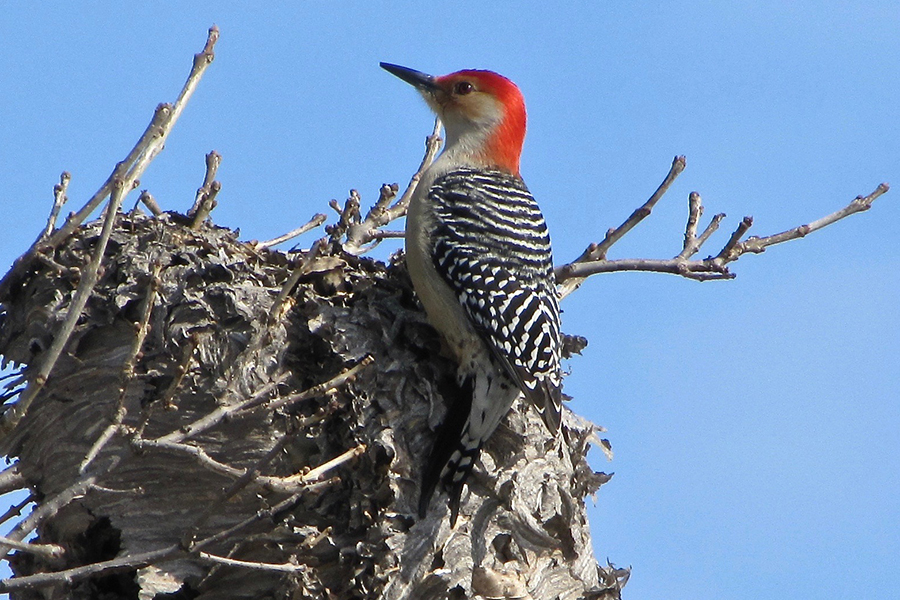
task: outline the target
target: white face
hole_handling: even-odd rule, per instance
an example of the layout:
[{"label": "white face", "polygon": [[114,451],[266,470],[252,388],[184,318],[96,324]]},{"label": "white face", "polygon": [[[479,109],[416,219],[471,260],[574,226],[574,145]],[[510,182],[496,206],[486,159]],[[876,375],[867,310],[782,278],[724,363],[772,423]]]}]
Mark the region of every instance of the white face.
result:
[{"label": "white face", "polygon": [[470,145],[481,141],[485,133],[501,122],[504,116],[503,106],[493,94],[478,89],[478,82],[470,79],[460,78],[446,82],[438,91],[423,91],[423,96],[429,105],[442,120],[447,134],[447,146],[462,142]]}]

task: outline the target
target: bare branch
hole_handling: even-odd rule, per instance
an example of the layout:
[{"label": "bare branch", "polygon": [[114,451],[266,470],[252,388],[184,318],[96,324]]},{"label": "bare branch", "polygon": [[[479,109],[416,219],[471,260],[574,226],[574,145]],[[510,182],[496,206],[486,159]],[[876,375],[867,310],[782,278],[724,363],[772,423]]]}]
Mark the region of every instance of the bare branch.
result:
[{"label": "bare branch", "polygon": [[206,168],[203,183],[197,191],[193,205],[188,212],[188,216],[193,216],[200,208],[203,203],[205,195],[209,193],[210,187],[215,179],[218,167],[221,163],[221,155],[214,150],[205,155],[205,164]]},{"label": "bare branch", "polygon": [[36,544],[18,541],[8,537],[0,536],[0,544],[7,546],[12,549],[50,558],[62,557],[65,552],[64,548],[56,544]]},{"label": "bare branch", "polygon": [[359,445],[326,462],[318,467],[301,474],[296,475],[292,477],[284,478],[285,482],[304,483],[320,479],[325,473],[361,455],[366,451],[366,444],[359,444]]},{"label": "bare branch", "polygon": [[598,244],[591,244],[580,257],[570,264],[557,269],[557,282],[561,284],[559,289],[560,297],[565,297],[579,287],[583,281],[584,276],[574,275],[578,270],[568,269],[572,265],[588,262],[605,261],[609,248],[619,240],[645,218],[650,215],[654,206],[666,192],[674,181],[686,167],[686,160],[684,156],[676,156],[673,161],[668,173],[657,189],[643,205],[637,209],[617,228],[608,230],[602,242]]},{"label": "bare branch", "polygon": [[303,565],[288,563],[276,564],[251,561],[246,561],[223,557],[205,552],[199,552],[198,556],[202,559],[219,564],[249,569],[281,572],[294,573],[306,569]]},{"label": "bare branch", "polygon": [[565,266],[565,275],[583,279],[593,274],[626,271],[636,271],[666,273],[678,275],[697,280],[724,279],[730,279],[734,277],[724,266],[719,266],[710,260],[698,261],[690,261],[677,259],[624,259],[595,261],[575,263]]},{"label": "bare branch", "polygon": [[77,229],[91,213],[99,207],[106,198],[110,196],[119,180],[126,193],[138,185],[139,179],[147,167],[164,146],[169,134],[196,88],[204,72],[214,58],[213,50],[219,35],[218,27],[213,26],[209,31],[204,50],[195,55],[191,71],[181,92],[174,105],[159,104],[150,123],[126,158],[117,165],[107,180],[77,213],[70,214],[63,226],[47,237],[40,236],[28,251],[17,259],[10,271],[0,284],[0,297],[5,295],[5,288],[13,279],[11,275],[28,265],[39,248],[57,246]]},{"label": "bare branch", "polygon": [[[92,257],[84,271],[70,305],[63,325],[54,337],[54,341],[43,358],[40,369],[30,381],[16,403],[7,409],[0,418],[0,430],[4,433],[11,431],[27,411],[31,403],[43,387],[63,350],[72,334],[86,304],[99,278],[99,269],[117,214],[125,193],[124,182],[120,176],[113,180],[113,191],[107,209],[103,227]],[[124,169],[120,162],[120,171]]]},{"label": "bare branch", "polygon": [[[691,192],[689,199],[689,215],[686,227],[683,250],[673,259],[652,259],[586,260],[585,257],[597,254],[597,247],[591,247],[577,260],[557,268],[556,273],[561,297],[568,295],[587,277],[594,274],[621,271],[640,271],[669,273],[700,281],[728,279],[735,278],[726,266],[745,253],[761,253],[769,246],[800,238],[846,217],[869,209],[874,201],[889,190],[887,183],[881,183],[869,196],[859,196],[844,208],[809,224],[766,237],[751,237],[744,241],[740,241],[753,224],[753,217],[744,217],[721,250],[716,256],[700,260],[689,260],[717,229],[725,215],[721,213],[714,216],[700,236],[696,236],[697,225],[703,209],[699,193]],[[642,209],[637,209],[630,219],[635,219]],[[612,230],[607,239],[617,230]]]},{"label": "bare branch", "polygon": [[0,580],[0,592],[8,592],[25,588],[36,589],[59,583],[68,583],[86,578],[99,573],[111,573],[124,570],[129,570],[165,561],[174,557],[198,552],[204,547],[230,537],[245,528],[263,519],[268,519],[294,505],[301,493],[310,492],[315,488],[307,488],[302,492],[295,494],[285,500],[242,521],[233,526],[202,539],[189,543],[187,550],[182,544],[174,544],[152,551],[119,557],[113,559],[51,573],[42,573],[4,580]]},{"label": "bare branch", "polygon": [[739,254],[733,260],[745,252],[760,253],[770,246],[804,237],[810,233],[832,224],[848,216],[870,209],[874,201],[879,197],[889,191],[889,185],[881,182],[872,193],[866,196],[858,196],[847,206],[831,214],[805,225],[799,226],[778,234],[760,238],[755,236],[749,238],[733,250]]},{"label": "bare branch", "polygon": [[699,192],[691,192],[689,196],[689,215],[685,233],[685,238],[682,252],[675,257],[676,260],[682,260],[687,259],[697,253],[702,246],[717,229],[722,219],[725,219],[725,213],[716,214],[698,238],[696,234],[699,219],[703,212],[702,200]]},{"label": "bare branch", "polygon": [[0,517],[0,524],[4,523],[10,519],[20,515],[25,506],[32,502],[36,499],[33,492],[17,504],[11,505]]},{"label": "bare branch", "polygon": [[223,405],[193,422],[155,440],[158,443],[180,442],[211,428],[226,418],[240,418],[244,412],[249,413],[258,409],[272,411],[292,403],[321,396],[338,387],[350,381],[360,370],[373,362],[372,358],[367,356],[356,365],[343,371],[328,381],[314,386],[303,392],[263,404],[261,400],[287,378],[288,374],[283,375],[265,386],[251,398],[233,405]]},{"label": "bare branch", "polygon": [[143,190],[138,198],[139,202],[144,204],[151,212],[154,216],[159,217],[164,212],[156,201],[151,194],[147,190]]},{"label": "bare branch", "polygon": [[159,104],[156,109],[150,123],[128,156],[116,166],[113,172],[100,188],[77,213],[70,214],[63,226],[51,235],[46,241],[46,246],[55,247],[75,231],[93,211],[97,209],[110,194],[117,178],[123,180],[127,177],[129,168],[133,169],[135,162],[149,150],[156,138],[163,135],[172,113],[172,106],[168,104]]},{"label": "bare branch", "polygon": [[[366,449],[365,444],[361,444],[312,469],[307,469],[296,475],[285,477],[262,475],[257,472],[263,462],[248,469],[237,468],[216,460],[200,447],[192,444],[154,440],[140,440],[135,442],[135,446],[142,450],[165,450],[179,452],[189,455],[210,471],[236,480],[234,485],[223,494],[221,502],[225,502],[238,491],[251,482],[267,490],[278,492],[295,493],[314,482],[320,481],[325,473],[363,454]],[[210,509],[198,517],[195,527],[199,527],[218,506],[211,504]],[[283,445],[276,445],[266,458],[268,461],[283,449]]]},{"label": "bare branch", "polygon": [[619,227],[608,232],[604,239],[589,256],[589,260],[601,260],[605,258],[610,247],[619,240],[645,218],[651,214],[652,210],[674,181],[686,166],[685,156],[676,156],[665,178],[658,188],[644,204],[633,212],[631,216]]},{"label": "bare branch", "polygon": [[[218,28],[214,26],[210,28],[204,49],[194,57],[191,71],[175,103],[171,105],[165,104],[159,105],[150,124],[133,149],[122,163],[127,170],[124,180],[129,188],[140,178],[148,165],[162,149],[171,131],[197,87],[203,75],[214,58],[214,48],[219,36]],[[115,178],[122,176],[115,171],[107,181],[85,206],[49,239],[48,243],[54,246],[71,234],[84,220],[112,191]]]},{"label": "bare branch", "polygon": [[348,232],[351,226],[360,222],[360,213],[361,199],[357,190],[351,189],[342,209],[340,208],[337,201],[333,200],[329,205],[338,210],[339,218],[337,223],[326,226],[325,231],[329,235],[332,242],[339,242],[342,237]]},{"label": "bare branch", "polygon": [[43,232],[39,239],[45,239],[52,233],[55,228],[56,221],[63,206],[68,200],[66,193],[68,185],[71,179],[71,174],[65,170],[60,177],[60,182],[54,186],[54,202],[47,223]]},{"label": "bare branch", "polygon": [[162,407],[166,410],[172,410],[176,409],[175,398],[178,390],[188,370],[195,351],[199,344],[201,335],[199,332],[193,332],[188,338],[187,342],[182,349],[182,356],[176,368],[176,375],[162,396]]},{"label": "bare branch", "polygon": [[283,284],[278,296],[269,312],[269,323],[275,323],[280,319],[292,291],[299,281],[301,277],[309,272],[310,266],[315,259],[322,251],[325,245],[325,237],[315,243],[304,255],[292,272],[290,276]]},{"label": "bare branch", "polygon": [[683,249],[679,257],[685,258],[696,253],[698,247],[696,235],[699,219],[703,212],[702,200],[699,192],[691,192],[689,196],[689,214],[686,226]]},{"label": "bare branch", "polygon": [[195,230],[199,228],[206,220],[217,203],[215,198],[221,189],[221,183],[218,181],[213,181],[209,186],[207,191],[203,194],[201,203],[198,209],[194,214],[191,228]]},{"label": "bare branch", "polygon": [[[343,371],[333,378],[302,392],[274,400],[260,407],[270,411],[279,409],[290,404],[324,395],[329,391],[342,385],[352,380],[360,370],[373,363],[374,359],[370,356],[366,356],[356,365]],[[247,411],[254,410],[258,410],[248,406]]]},{"label": "bare branch", "polygon": [[157,439],[158,442],[180,442],[190,437],[213,427],[228,416],[245,407],[260,402],[263,398],[274,390],[277,386],[288,378],[289,374],[284,374],[265,385],[251,398],[232,406],[222,405],[190,424]]},{"label": "bare branch", "polygon": [[715,258],[721,265],[734,260],[733,253],[740,240],[753,224],[753,218],[749,216],[745,216],[732,234],[728,241],[719,253]]},{"label": "bare branch", "polygon": [[221,189],[221,183],[215,180],[215,176],[218,168],[221,163],[221,155],[214,150],[207,154],[205,158],[206,170],[203,183],[197,191],[194,204],[188,212],[188,216],[194,217],[190,228],[195,230],[199,228],[209,215],[217,203],[215,199],[218,193]]},{"label": "bare branch", "polygon": [[726,217],[725,213],[717,213],[712,219],[702,234],[696,240],[695,248],[692,248],[693,252],[683,257],[684,258],[688,258],[698,251],[699,249],[718,228],[721,221]]},{"label": "bare branch", "polygon": [[309,222],[285,234],[264,242],[258,242],[253,245],[255,249],[266,249],[277,245],[299,236],[313,229],[322,225],[326,220],[327,216],[321,213],[317,213]]},{"label": "bare branch", "polygon": [[211,457],[202,447],[191,444],[162,440],[134,439],[133,444],[139,451],[156,450],[165,450],[178,452],[189,455],[204,467],[215,473],[232,478],[238,478],[244,475],[247,470],[237,468],[218,461]]},{"label": "bare branch", "polygon": [[0,495],[26,487],[27,483],[24,477],[19,471],[17,464],[14,464],[3,471],[0,475]]},{"label": "bare branch", "polygon": [[440,119],[436,117],[432,134],[427,137],[425,141],[426,150],[419,167],[411,179],[406,189],[400,198],[388,211],[390,217],[388,222],[405,215],[412,196],[421,179],[422,174],[432,164],[440,149],[443,141],[440,135],[442,125]]},{"label": "bare branch", "polygon": [[368,213],[364,220],[351,223],[346,230],[346,242],[343,249],[352,254],[362,254],[369,251],[379,244],[383,239],[400,236],[386,234],[379,229],[391,222],[406,215],[409,203],[424,171],[431,165],[440,149],[442,141],[440,136],[441,124],[440,119],[436,117],[433,132],[425,140],[425,153],[417,171],[412,177],[409,184],[401,197],[391,206],[387,206],[395,198],[399,188],[396,184],[389,186],[385,184],[380,190],[379,199]]},{"label": "bare branch", "polygon": [[[83,476],[60,493],[51,498],[42,500],[28,516],[17,524],[7,536],[11,540],[22,541],[47,518],[57,513],[60,509],[79,497],[83,496],[96,483],[96,478],[92,476]],[[0,542],[0,552],[5,554],[9,551],[9,547]]]},{"label": "bare branch", "polygon": [[41,573],[10,579],[0,580],[0,592],[10,592],[22,589],[37,589],[56,584],[67,583],[83,579],[99,573],[104,573],[108,574],[143,567],[177,556],[183,552],[179,545],[174,544],[157,550],[120,557],[110,560],[92,563],[87,565],[50,573]]}]

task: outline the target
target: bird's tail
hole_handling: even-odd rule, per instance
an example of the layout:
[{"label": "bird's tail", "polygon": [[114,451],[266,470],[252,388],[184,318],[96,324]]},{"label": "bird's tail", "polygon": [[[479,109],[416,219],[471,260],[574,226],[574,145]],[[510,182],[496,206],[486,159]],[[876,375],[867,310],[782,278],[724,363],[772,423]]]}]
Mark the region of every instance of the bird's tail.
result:
[{"label": "bird's tail", "polygon": [[448,408],[447,414],[440,428],[424,470],[419,505],[419,518],[425,518],[432,495],[440,482],[450,495],[451,527],[455,525],[462,489],[480,452],[482,442],[472,440],[468,434],[470,413],[474,387],[472,378],[467,378],[460,388],[457,396]]},{"label": "bird's tail", "polygon": [[459,394],[448,410],[433,447],[424,473],[419,506],[420,517],[425,517],[430,499],[439,483],[448,491],[451,516],[451,528],[456,523],[462,490],[479,456],[481,449],[508,411],[519,392],[514,382],[499,370],[491,366],[466,377],[459,388]]}]

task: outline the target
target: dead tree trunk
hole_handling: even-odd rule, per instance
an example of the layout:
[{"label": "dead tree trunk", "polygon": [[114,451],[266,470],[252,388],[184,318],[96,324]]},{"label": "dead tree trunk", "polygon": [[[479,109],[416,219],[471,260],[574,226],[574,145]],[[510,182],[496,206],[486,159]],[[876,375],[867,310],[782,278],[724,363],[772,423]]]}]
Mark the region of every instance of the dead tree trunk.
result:
[{"label": "dead tree trunk", "polygon": [[[16,578],[0,583],[15,598],[468,598],[618,598],[627,572],[599,566],[593,555],[583,500],[609,478],[591,470],[584,458],[595,426],[568,412],[562,440],[550,437],[535,411],[518,406],[491,439],[466,491],[458,524],[450,530],[445,509],[436,500],[424,521],[415,516],[421,469],[453,388],[455,366],[440,355],[440,343],[414,299],[402,259],[389,265],[344,253],[339,243],[325,243],[297,258],[238,242],[231,231],[210,226],[190,228],[182,216],[130,214],[116,216],[97,280],[81,318],[52,372],[18,424],[4,439],[1,452],[18,460],[6,486],[31,489],[37,504],[32,519],[9,536],[21,541],[35,523],[38,536],[11,560]],[[61,326],[84,269],[101,238],[101,222],[82,226],[60,244],[17,265],[1,285],[0,354],[21,368],[23,381],[33,376]]]}]

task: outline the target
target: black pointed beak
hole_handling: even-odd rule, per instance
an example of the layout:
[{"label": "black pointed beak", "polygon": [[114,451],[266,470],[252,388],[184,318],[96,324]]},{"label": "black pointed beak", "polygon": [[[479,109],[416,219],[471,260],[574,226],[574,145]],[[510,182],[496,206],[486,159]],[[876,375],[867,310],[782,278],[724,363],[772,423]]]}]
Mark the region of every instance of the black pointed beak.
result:
[{"label": "black pointed beak", "polygon": [[439,89],[435,81],[435,77],[409,68],[389,63],[381,62],[380,65],[383,69],[412,85],[418,90],[432,92]]}]

